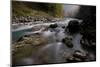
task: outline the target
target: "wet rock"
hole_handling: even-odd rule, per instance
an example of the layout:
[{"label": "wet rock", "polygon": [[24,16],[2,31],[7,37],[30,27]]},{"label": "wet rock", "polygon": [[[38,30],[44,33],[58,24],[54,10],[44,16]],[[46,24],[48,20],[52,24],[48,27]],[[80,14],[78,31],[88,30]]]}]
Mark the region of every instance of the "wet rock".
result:
[{"label": "wet rock", "polygon": [[80,40],[81,45],[86,48],[90,48],[90,50],[92,46],[95,50],[96,46],[96,42],[94,40],[96,39],[92,40],[89,40],[85,38],[81,37],[83,38]]},{"label": "wet rock", "polygon": [[74,51],[74,53],[68,57],[66,57],[66,61],[69,62],[77,62],[86,61],[87,59],[88,53],[83,53],[83,52],[79,50],[75,50],[77,51]]},{"label": "wet rock", "polygon": [[18,42],[23,40],[23,37],[21,37],[16,41]]},{"label": "wet rock", "polygon": [[16,46],[14,47],[19,47],[24,45],[25,42],[24,41],[20,41],[14,44]]},{"label": "wet rock", "polygon": [[26,44],[33,44],[33,39],[31,38],[26,38],[25,43]]},{"label": "wet rock", "polygon": [[74,57],[74,61],[77,62],[79,62],[84,61],[82,59]]},{"label": "wet rock", "polygon": [[74,57],[79,58],[83,60],[87,58],[87,54],[84,53],[78,50],[76,50],[73,54]]},{"label": "wet rock", "polygon": [[85,46],[89,47],[90,45],[89,41],[86,39],[81,39],[80,42],[84,48]]},{"label": "wet rock", "polygon": [[48,27],[53,28],[59,27],[58,26],[57,24],[52,24]]},{"label": "wet rock", "polygon": [[74,33],[79,32],[80,26],[79,22],[77,20],[73,20],[71,21],[70,21],[68,25],[65,29],[65,31],[68,31],[68,29],[70,33]]},{"label": "wet rock", "polygon": [[41,29],[43,27],[39,26],[34,26],[32,29],[32,31],[37,31]]},{"label": "wet rock", "polygon": [[95,38],[94,40],[90,40],[90,42],[91,46],[96,48],[96,43]]},{"label": "wet rock", "polygon": [[66,61],[69,62],[81,62],[82,60],[82,59],[71,56],[67,58]]},{"label": "wet rock", "polygon": [[24,37],[29,37],[31,35],[24,35]]},{"label": "wet rock", "polygon": [[33,40],[33,45],[36,46],[41,45],[45,45],[47,42],[46,38],[45,38],[41,36],[42,37],[34,37]]},{"label": "wet rock", "polygon": [[23,37],[23,41],[25,42],[22,43],[27,44],[31,44],[36,46],[37,45],[41,45],[46,43],[47,41],[44,37],[37,35],[33,37],[32,36],[30,37]]},{"label": "wet rock", "polygon": [[48,17],[46,18],[49,23],[53,18]]},{"label": "wet rock", "polygon": [[84,61],[84,60],[78,57],[70,56],[71,57],[67,57],[66,60],[68,62],[79,62]]},{"label": "wet rock", "polygon": [[72,39],[73,38],[69,38],[67,37],[63,39],[62,40],[62,41],[67,47],[72,48],[73,48]]},{"label": "wet rock", "polygon": [[69,57],[65,60],[68,62],[74,62],[74,57],[72,56],[70,57]]},{"label": "wet rock", "polygon": [[66,26],[62,26],[63,30],[65,27]]},{"label": "wet rock", "polygon": [[43,45],[47,43],[47,39],[44,37],[37,34],[38,35],[32,36],[33,35],[29,36],[26,36],[22,37],[22,39],[21,40],[14,43],[15,46],[16,44],[16,48],[21,47],[25,45],[30,45],[28,44],[36,46],[39,45]]}]

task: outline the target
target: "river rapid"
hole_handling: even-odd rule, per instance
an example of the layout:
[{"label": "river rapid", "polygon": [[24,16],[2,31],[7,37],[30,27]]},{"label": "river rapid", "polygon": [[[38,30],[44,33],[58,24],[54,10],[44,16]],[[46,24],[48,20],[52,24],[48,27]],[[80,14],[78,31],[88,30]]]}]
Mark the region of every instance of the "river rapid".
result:
[{"label": "river rapid", "polygon": [[[48,43],[47,44],[42,46],[41,49],[39,46],[39,49],[32,53],[32,56],[24,58],[20,58],[22,59],[18,61],[19,62],[14,65],[24,65],[37,64],[52,63],[61,63],[66,62],[66,60],[64,56],[68,57],[72,55],[75,50],[79,50],[83,52],[83,53],[87,53],[86,52],[81,46],[80,41],[82,37],[83,36],[79,33],[77,33],[70,35],[67,31],[66,33],[64,28],[61,27],[66,26],[67,26],[69,21],[72,20],[78,20],[81,24],[81,20],[71,18],[67,18],[69,19],[66,19],[62,21],[58,22],[54,22],[52,23],[52,22],[36,24],[22,25],[21,26],[16,24],[14,25],[12,25],[12,42],[16,42],[19,38],[24,36],[25,35],[29,35],[36,36],[34,35],[38,33],[40,34],[47,39]],[[66,37],[71,37],[72,39],[72,44],[74,45],[73,48],[71,48],[67,47],[63,42],[62,44],[62,39]],[[54,29],[52,29],[50,28],[44,31],[43,32],[44,27],[48,27],[50,24],[55,24],[55,23],[59,26],[58,27]],[[42,62],[45,61],[38,58],[41,56],[43,56],[48,57],[44,60],[47,62]],[[39,28],[39,30],[34,31],[33,28]],[[94,56],[91,52],[91,56],[93,57]],[[15,27],[16,26],[18,27]]]}]

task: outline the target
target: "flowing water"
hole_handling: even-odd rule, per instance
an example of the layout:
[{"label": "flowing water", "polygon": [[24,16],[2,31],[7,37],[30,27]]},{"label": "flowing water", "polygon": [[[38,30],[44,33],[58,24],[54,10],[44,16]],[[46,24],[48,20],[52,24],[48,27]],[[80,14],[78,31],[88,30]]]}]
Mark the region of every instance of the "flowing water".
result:
[{"label": "flowing water", "polygon": [[[80,40],[82,36],[80,33],[72,34],[74,35],[69,35],[69,34],[64,32],[64,28],[61,27],[63,26],[67,26],[69,20],[66,20],[58,23],[56,22],[58,25],[58,27],[54,29],[49,29],[45,31],[41,32],[43,31],[39,30],[38,33],[39,33],[44,37],[48,39],[48,44],[44,45],[42,45],[44,46],[38,49],[40,50],[36,51],[35,55],[33,52],[33,56],[30,60],[30,58],[26,58],[22,60],[23,64],[36,64],[37,61],[38,64],[42,64],[41,63],[38,57],[39,56],[43,55],[49,57],[45,59],[47,60],[46,61],[49,63],[55,63],[66,62],[65,57],[64,59],[64,54],[68,54],[67,55],[65,55],[69,57],[75,50],[79,50],[83,51],[83,49],[82,49],[80,44]],[[12,31],[12,38],[13,42],[15,39],[15,41],[19,38],[23,36],[25,33],[30,34],[28,33],[35,34],[34,32],[38,32],[37,31],[32,32],[32,28],[26,27],[28,28],[24,28],[22,29],[21,27],[21,30]],[[72,42],[74,46],[72,47],[74,48],[68,48],[66,45],[61,42],[63,38],[68,37],[66,36],[71,36],[72,38]],[[51,23],[48,23],[49,26]],[[41,25],[43,25],[42,23]],[[47,25],[46,23],[45,25]]]}]

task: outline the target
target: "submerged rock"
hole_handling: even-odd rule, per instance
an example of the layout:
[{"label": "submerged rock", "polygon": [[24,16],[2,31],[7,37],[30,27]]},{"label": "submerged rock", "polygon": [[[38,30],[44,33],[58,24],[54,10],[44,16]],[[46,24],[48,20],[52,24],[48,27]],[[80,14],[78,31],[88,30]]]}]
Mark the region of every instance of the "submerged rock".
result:
[{"label": "submerged rock", "polygon": [[24,39],[22,38],[24,37],[21,37],[16,41],[18,42]]},{"label": "submerged rock", "polygon": [[86,39],[81,39],[80,42],[82,45],[82,46],[86,46],[89,47],[90,45],[89,41]]},{"label": "submerged rock", "polygon": [[43,45],[47,43],[47,39],[45,37],[38,35],[34,36],[27,36],[21,37],[21,40],[14,43],[14,46],[17,48],[22,47],[26,45],[32,45],[36,46],[39,45]]},{"label": "submerged rock", "polygon": [[68,57],[66,57],[66,61],[69,62],[77,62],[86,61],[87,60],[87,56],[88,54],[83,52],[79,50],[75,50],[77,51],[73,51],[75,52]]},{"label": "submerged rock", "polygon": [[62,26],[63,30],[65,27],[66,26]]},{"label": "submerged rock", "polygon": [[25,43],[28,44],[32,44],[33,43],[33,39],[31,38],[29,38],[25,40]]},{"label": "submerged rock", "polygon": [[47,43],[47,42],[46,38],[45,38],[41,36],[39,37],[34,37],[33,40],[33,45],[36,45],[34,46],[39,45],[43,45]]},{"label": "submerged rock", "polygon": [[24,35],[24,37],[29,37],[31,35]]},{"label": "submerged rock", "polygon": [[76,58],[75,56],[74,61],[79,62],[84,61],[82,59],[78,58]]},{"label": "submerged rock", "polygon": [[74,58],[75,57],[71,56],[67,58],[66,61],[69,62],[74,62]]},{"label": "submerged rock", "polygon": [[69,62],[80,62],[83,61],[79,58],[76,58],[76,57],[71,56],[67,58],[66,61]]},{"label": "submerged rock", "polygon": [[92,39],[93,40],[89,39],[89,40],[85,38],[82,38],[80,41],[80,42],[82,46],[83,47],[92,49],[91,48],[91,46],[94,50],[96,47],[96,42],[94,41],[95,39],[94,40]]},{"label": "submerged rock", "polygon": [[83,60],[87,58],[87,54],[84,53],[78,50],[76,50],[73,54],[74,57],[79,58]]},{"label": "submerged rock", "polygon": [[72,39],[73,38],[69,38],[67,37],[63,39],[62,40],[62,41],[67,47],[72,48],[73,48]]}]

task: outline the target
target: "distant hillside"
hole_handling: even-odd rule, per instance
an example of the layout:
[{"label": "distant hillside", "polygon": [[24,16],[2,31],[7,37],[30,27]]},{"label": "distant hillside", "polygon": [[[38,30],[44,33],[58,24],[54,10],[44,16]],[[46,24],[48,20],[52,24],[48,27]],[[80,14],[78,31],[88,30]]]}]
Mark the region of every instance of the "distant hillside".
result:
[{"label": "distant hillside", "polygon": [[20,16],[48,16],[57,17],[61,17],[59,18],[63,17],[63,6],[61,4],[57,4],[45,3],[40,3],[30,2],[16,1],[12,1],[12,10],[13,14],[11,15]]}]

